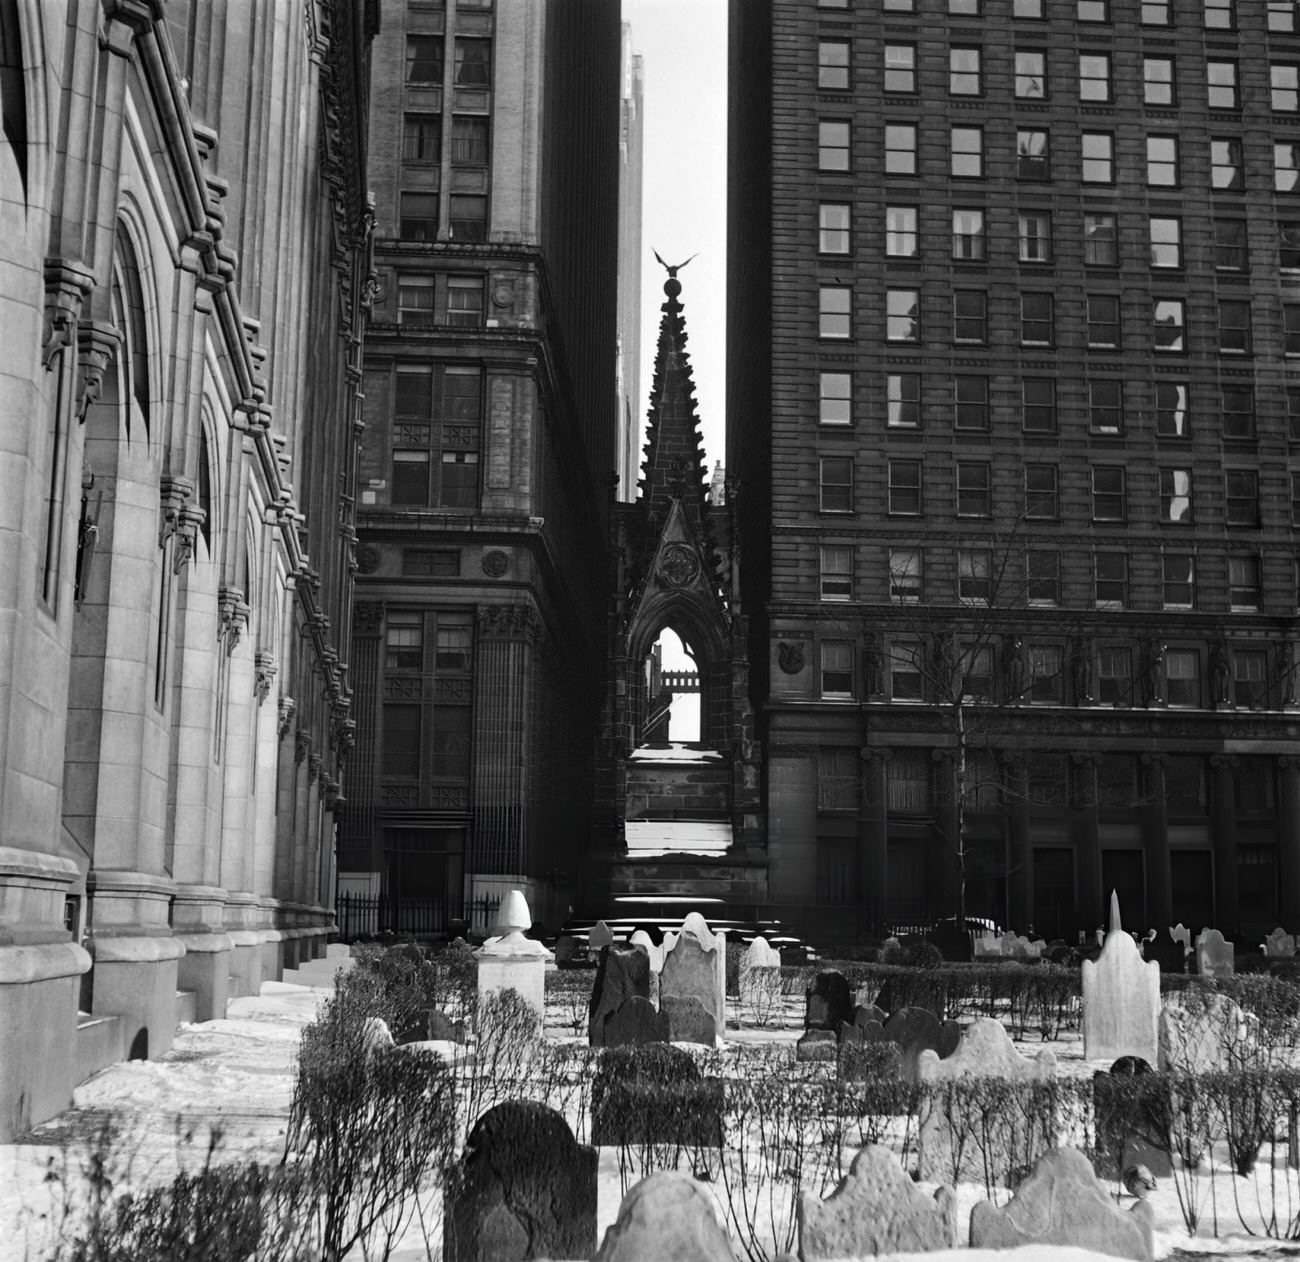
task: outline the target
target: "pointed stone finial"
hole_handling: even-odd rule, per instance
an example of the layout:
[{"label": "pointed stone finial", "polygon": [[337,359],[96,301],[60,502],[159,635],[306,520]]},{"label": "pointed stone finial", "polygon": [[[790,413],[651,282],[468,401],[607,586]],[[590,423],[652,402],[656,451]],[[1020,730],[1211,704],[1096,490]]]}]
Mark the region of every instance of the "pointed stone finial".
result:
[{"label": "pointed stone finial", "polygon": [[497,934],[504,935],[513,932],[526,932],[531,926],[531,915],[523,892],[513,888],[502,900],[494,929]]},{"label": "pointed stone finial", "polygon": [[1110,905],[1109,933],[1122,932],[1122,926],[1119,907],[1118,895],[1116,890],[1112,889]]}]

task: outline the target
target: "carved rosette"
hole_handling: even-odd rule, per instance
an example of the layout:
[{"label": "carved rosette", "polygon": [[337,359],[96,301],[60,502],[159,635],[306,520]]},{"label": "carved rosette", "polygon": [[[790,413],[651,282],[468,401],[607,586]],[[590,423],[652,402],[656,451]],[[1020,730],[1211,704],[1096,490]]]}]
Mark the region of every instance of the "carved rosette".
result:
[{"label": "carved rosette", "polygon": [[657,579],[665,586],[676,589],[684,588],[698,577],[700,570],[699,558],[694,549],[680,543],[673,543],[665,549],[657,570]]}]

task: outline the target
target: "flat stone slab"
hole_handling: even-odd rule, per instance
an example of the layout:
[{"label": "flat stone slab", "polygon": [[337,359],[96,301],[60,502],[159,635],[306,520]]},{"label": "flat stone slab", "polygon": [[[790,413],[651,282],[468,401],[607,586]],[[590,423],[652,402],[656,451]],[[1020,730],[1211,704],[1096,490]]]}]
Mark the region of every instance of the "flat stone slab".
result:
[{"label": "flat stone slab", "polygon": [[1000,1209],[987,1201],[978,1203],[971,1212],[970,1241],[973,1248],[1007,1248],[1031,1244],[1081,1245],[1113,1257],[1148,1262],[1153,1258],[1153,1211],[1146,1201],[1139,1201],[1130,1212],[1120,1210],[1094,1175],[1090,1163],[1080,1151],[1070,1148],[1056,1148],[1042,1155],[1005,1208]]}]

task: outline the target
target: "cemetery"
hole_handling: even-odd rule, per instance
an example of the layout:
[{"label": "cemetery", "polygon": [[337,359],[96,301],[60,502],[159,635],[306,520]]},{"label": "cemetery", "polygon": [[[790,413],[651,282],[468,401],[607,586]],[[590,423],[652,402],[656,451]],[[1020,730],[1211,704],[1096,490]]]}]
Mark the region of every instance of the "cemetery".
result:
[{"label": "cemetery", "polygon": [[[1004,1251],[1007,1258],[1259,1257],[1300,1235],[1300,981],[1290,935],[1275,934],[1248,956],[1210,932],[1137,938],[1122,927],[1117,905],[1093,959],[1053,960],[1008,936],[1006,955],[946,961],[931,943],[900,940],[863,959],[790,966],[761,938],[741,948],[693,913],[660,944],[608,937],[591,953],[595,967],[562,967],[531,931],[526,903],[510,895],[487,942],[339,944],[300,978],[326,989],[276,984],[279,1070],[288,1089],[280,1125],[240,1130],[238,1106],[170,1138],[137,1137],[134,1174],[121,1172],[123,1134],[88,1125],[109,1115],[90,1083],[75,1112],[2,1151],[0,1229],[31,1258],[389,1259],[763,1262]],[[195,1024],[178,1041],[177,1069],[220,1037]],[[248,1117],[271,1075],[269,1065],[242,1078]],[[249,1007],[224,1024],[250,1035]],[[155,1091],[170,1066],[145,1062]],[[30,1212],[38,1185],[55,1210]]]}]

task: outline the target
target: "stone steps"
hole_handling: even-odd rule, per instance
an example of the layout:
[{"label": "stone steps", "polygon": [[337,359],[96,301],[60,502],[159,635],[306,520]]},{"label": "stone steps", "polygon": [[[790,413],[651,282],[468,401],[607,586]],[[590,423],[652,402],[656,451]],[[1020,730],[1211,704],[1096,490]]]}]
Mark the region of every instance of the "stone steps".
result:
[{"label": "stone steps", "polygon": [[284,969],[281,980],[286,983],[335,990],[337,973],[351,971],[356,962],[350,955],[350,948],[345,944],[330,944],[326,949],[326,958],[303,961],[296,969]]}]

